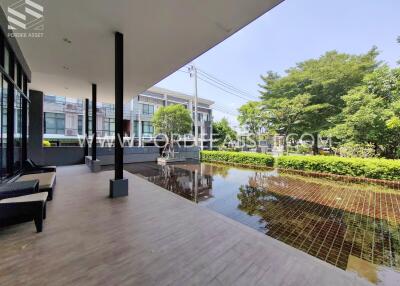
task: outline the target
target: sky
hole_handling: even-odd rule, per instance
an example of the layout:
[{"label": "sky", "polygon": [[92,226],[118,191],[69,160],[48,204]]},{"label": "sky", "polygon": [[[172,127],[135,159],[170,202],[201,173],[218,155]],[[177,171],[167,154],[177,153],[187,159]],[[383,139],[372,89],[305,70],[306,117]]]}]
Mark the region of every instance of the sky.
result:
[{"label": "sky", "polygon": [[[331,50],[355,54],[365,53],[375,45],[380,52],[379,59],[393,67],[397,66],[396,62],[400,59],[400,45],[395,41],[400,34],[400,0],[338,0],[334,1],[320,0],[286,0],[241,30],[193,61],[196,67],[237,88],[249,94],[248,98],[258,98],[259,92],[260,76],[271,70],[283,75],[288,68],[293,66],[297,63],[312,58],[316,58]],[[214,120],[219,120],[223,117],[227,118],[234,127],[238,126],[235,116],[237,109],[247,101],[221,90],[199,79],[198,86],[198,96],[215,101]],[[194,83],[187,73],[178,71],[156,84],[159,86],[189,94],[194,94]],[[188,70],[185,66],[180,70]]]}]

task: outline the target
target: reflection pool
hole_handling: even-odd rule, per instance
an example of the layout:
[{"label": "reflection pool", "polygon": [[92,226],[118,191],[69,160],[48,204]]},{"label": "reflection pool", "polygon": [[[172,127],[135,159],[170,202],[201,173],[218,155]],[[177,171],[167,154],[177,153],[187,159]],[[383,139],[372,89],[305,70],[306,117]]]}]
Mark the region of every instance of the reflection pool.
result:
[{"label": "reflection pool", "polygon": [[190,163],[162,166],[150,163],[124,165],[124,169],[144,177],[151,182],[192,201],[237,221],[344,270],[357,272],[361,276],[376,284],[389,285],[399,282],[400,260],[400,191],[373,185],[338,182],[326,179],[305,177],[283,173],[279,173],[275,170],[257,170],[206,163]]}]

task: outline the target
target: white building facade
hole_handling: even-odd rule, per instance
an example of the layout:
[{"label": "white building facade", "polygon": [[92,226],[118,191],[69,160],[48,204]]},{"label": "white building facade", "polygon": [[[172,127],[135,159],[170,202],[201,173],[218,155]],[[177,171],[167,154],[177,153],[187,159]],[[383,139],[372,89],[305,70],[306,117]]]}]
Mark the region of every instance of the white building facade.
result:
[{"label": "white building facade", "polygon": [[[154,144],[155,130],[151,122],[152,117],[154,113],[158,108],[175,104],[180,104],[191,111],[193,121],[192,134],[194,137],[195,123],[194,125],[195,98],[189,95],[157,87],[154,87],[134,97],[129,103],[124,105],[124,136],[133,139],[135,145],[142,146]],[[78,135],[83,136],[85,133],[84,101],[79,99],[72,99],[50,95],[46,95],[44,99],[44,124],[43,128],[44,132],[44,139],[50,142],[52,146],[69,145],[74,145],[78,144]],[[205,149],[212,148],[212,104],[215,102],[202,98],[197,98],[198,139],[198,144]],[[115,122],[114,105],[106,103],[97,103],[97,137],[100,139],[106,137],[114,136],[115,126]],[[91,127],[91,108],[89,102],[89,134]],[[188,138],[188,145],[194,142]]]}]

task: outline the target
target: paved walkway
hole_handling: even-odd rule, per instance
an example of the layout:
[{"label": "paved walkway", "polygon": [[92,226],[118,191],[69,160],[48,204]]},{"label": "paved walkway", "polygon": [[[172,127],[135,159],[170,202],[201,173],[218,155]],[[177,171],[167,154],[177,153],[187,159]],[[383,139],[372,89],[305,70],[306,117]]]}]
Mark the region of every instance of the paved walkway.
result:
[{"label": "paved walkway", "polygon": [[57,185],[54,200],[48,204],[48,214],[43,233],[36,234],[33,222],[0,229],[0,285],[165,285],[318,285],[371,285],[354,274],[339,269],[267,236],[164,190],[135,175],[124,173],[129,180],[130,197],[108,200],[109,179],[113,176],[113,172],[107,171],[95,174],[89,173],[84,165],[57,168]]}]

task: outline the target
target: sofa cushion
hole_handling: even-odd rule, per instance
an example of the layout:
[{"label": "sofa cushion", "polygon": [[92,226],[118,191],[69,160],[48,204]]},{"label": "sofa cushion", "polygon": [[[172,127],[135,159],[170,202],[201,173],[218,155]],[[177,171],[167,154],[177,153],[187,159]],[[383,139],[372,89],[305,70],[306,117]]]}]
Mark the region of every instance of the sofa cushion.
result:
[{"label": "sofa cushion", "polygon": [[0,200],[0,204],[13,203],[34,202],[32,201],[43,201],[43,202],[47,200],[48,193],[46,192],[41,192],[39,193],[38,193],[22,196],[4,199],[2,200]]},{"label": "sofa cushion", "polygon": [[50,172],[46,173],[41,173],[24,175],[18,178],[17,181],[17,182],[34,180],[39,180],[39,189],[41,189],[52,188],[54,185],[56,174],[55,172]]},{"label": "sofa cushion", "polygon": [[37,193],[39,192],[39,181],[37,180],[30,180],[32,181],[13,182],[5,183],[0,186],[0,200],[8,198],[15,197]]}]

